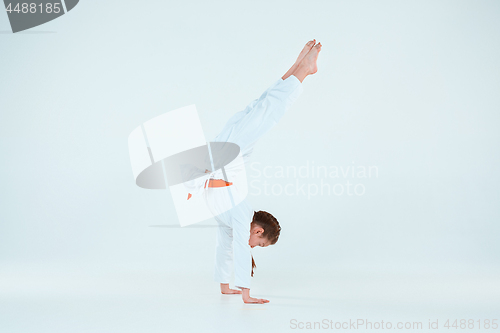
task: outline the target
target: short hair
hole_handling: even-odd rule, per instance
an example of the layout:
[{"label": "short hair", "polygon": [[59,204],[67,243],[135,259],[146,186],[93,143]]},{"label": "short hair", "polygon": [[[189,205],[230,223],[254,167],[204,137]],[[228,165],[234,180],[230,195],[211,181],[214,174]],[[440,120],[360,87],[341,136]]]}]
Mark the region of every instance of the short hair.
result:
[{"label": "short hair", "polygon": [[275,217],[271,214],[265,211],[258,211],[254,213],[253,219],[251,224],[253,228],[253,226],[258,225],[264,229],[262,237],[266,238],[270,241],[270,245],[275,244],[278,240],[280,234],[281,228],[279,223]]}]

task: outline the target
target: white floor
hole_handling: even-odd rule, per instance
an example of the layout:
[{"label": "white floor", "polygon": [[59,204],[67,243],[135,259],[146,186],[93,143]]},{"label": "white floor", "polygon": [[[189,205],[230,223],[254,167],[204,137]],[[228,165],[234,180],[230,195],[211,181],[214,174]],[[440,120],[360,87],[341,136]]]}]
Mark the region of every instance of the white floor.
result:
[{"label": "white floor", "polygon": [[[307,331],[308,322],[318,322],[315,331],[326,331],[344,323],[344,331],[375,331],[362,326],[347,328],[349,321],[368,320],[374,325],[384,322],[384,328],[375,330],[384,332],[389,321],[394,328],[399,323],[422,322],[422,329],[401,329],[405,331],[428,331],[429,320],[438,322],[440,328],[431,331],[451,331],[443,326],[446,320],[465,319],[475,320],[475,328],[460,330],[477,333],[477,320],[500,319],[500,271],[488,269],[427,269],[422,274],[418,270],[402,272],[396,268],[384,272],[373,267],[304,267],[288,272],[281,270],[261,274],[253,279],[253,296],[269,298],[271,303],[263,305],[246,305],[238,295],[221,295],[216,284],[209,277],[209,272],[183,270],[179,272],[169,272],[166,267],[156,269],[101,266],[90,264],[77,266],[65,265],[3,265],[0,271],[0,323],[2,333],[25,332],[122,332],[268,332]],[[331,321],[334,327],[330,328],[325,325]]]}]

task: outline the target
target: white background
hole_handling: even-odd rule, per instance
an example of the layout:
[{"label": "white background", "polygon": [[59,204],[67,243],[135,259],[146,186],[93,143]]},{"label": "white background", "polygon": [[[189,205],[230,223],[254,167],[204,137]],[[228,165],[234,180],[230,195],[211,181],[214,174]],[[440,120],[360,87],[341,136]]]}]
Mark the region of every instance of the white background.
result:
[{"label": "white background", "polygon": [[[438,318],[441,330],[446,319],[500,319],[499,173],[500,119],[500,2],[494,1],[154,1],[83,1],[61,18],[18,34],[12,34],[6,12],[0,13],[0,323],[2,332],[264,332],[293,331],[289,321],[346,321],[362,318],[374,322],[423,321],[424,328]],[[305,79],[303,94],[280,123],[257,144],[253,157],[261,171],[266,166],[304,166],[306,162],[329,166],[378,166],[378,177],[350,180],[365,185],[364,195],[250,195],[254,209],[272,212],[284,228],[277,245],[252,250],[257,265],[251,291],[254,296],[271,299],[267,305],[244,305],[239,296],[223,296],[212,278],[216,228],[179,228],[169,191],[141,189],[135,185],[128,155],[127,139],[130,132],[142,123],[165,112],[195,103],[207,138],[213,138],[232,114],[242,109],[289,69],[305,43],[314,37],[323,44],[316,74]],[[271,177],[267,182],[284,186],[296,179]],[[300,179],[301,184],[318,183],[320,179]],[[249,172],[250,181],[257,179],[255,170]],[[345,184],[343,177],[327,181]]]}]

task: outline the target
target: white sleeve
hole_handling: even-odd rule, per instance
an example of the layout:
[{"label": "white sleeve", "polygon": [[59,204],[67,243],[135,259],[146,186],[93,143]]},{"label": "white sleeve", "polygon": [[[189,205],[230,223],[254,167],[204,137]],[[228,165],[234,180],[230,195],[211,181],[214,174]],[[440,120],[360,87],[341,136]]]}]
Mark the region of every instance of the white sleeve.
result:
[{"label": "white sleeve", "polygon": [[220,223],[217,229],[216,244],[215,266],[214,269],[214,281],[221,283],[229,283],[231,277],[233,258],[233,251],[232,246],[233,238],[232,231],[231,227],[220,225]]},{"label": "white sleeve", "polygon": [[235,286],[241,288],[250,288],[251,273],[252,267],[252,261],[251,248],[249,244],[250,230],[250,226],[253,215],[253,210],[245,200],[236,207],[235,212],[232,216],[233,230],[234,267],[235,277]]}]

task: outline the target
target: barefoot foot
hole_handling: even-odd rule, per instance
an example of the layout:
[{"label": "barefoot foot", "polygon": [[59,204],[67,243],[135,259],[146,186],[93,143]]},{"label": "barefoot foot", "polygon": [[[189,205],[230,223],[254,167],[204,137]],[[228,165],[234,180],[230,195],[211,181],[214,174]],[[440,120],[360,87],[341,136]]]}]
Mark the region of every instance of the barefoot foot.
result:
[{"label": "barefoot foot", "polygon": [[223,292],[222,290],[221,293],[223,294],[229,295],[234,294],[241,294],[243,293],[239,290],[229,289],[228,290]]},{"label": "barefoot foot", "polygon": [[317,43],[304,57],[300,63],[297,67],[293,72],[292,75],[296,76],[301,82],[309,75],[317,73],[317,60],[319,53],[321,49],[321,43]]},{"label": "barefoot foot", "polygon": [[296,64],[298,65],[305,56],[311,49],[315,44],[316,40],[314,39],[308,42],[307,42],[303,49],[300,53],[295,63]]},{"label": "barefoot foot", "polygon": [[302,65],[309,69],[309,73],[307,74],[315,74],[317,71],[317,60],[319,53],[321,50],[321,43],[317,43],[314,47],[312,47],[310,51],[306,54],[299,65],[300,66]]},{"label": "barefoot foot", "polygon": [[316,40],[314,39],[310,41],[306,43],[306,44],[300,53],[295,62],[287,72],[282,77],[283,81],[284,80],[290,76],[298,67],[302,60],[307,54],[315,44]]},{"label": "barefoot foot", "polygon": [[221,289],[221,293],[224,294],[241,294],[242,292],[241,290],[237,290],[229,288],[229,284],[223,283],[220,284]]}]

